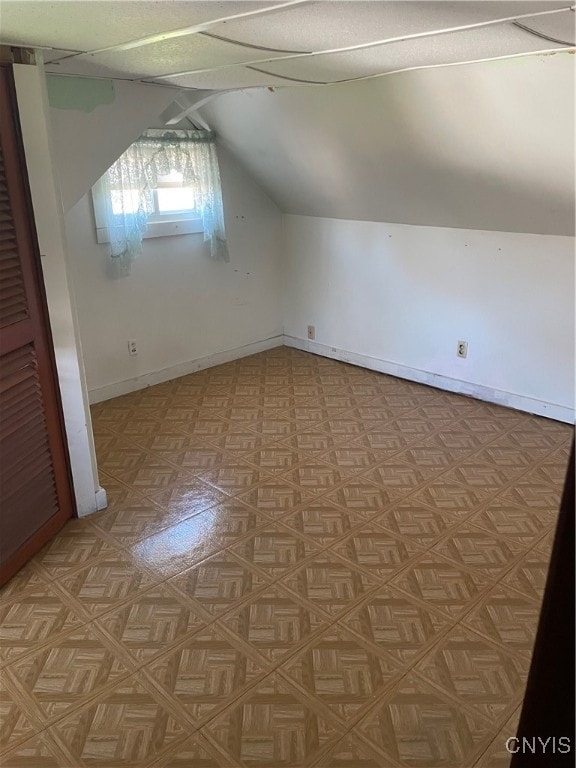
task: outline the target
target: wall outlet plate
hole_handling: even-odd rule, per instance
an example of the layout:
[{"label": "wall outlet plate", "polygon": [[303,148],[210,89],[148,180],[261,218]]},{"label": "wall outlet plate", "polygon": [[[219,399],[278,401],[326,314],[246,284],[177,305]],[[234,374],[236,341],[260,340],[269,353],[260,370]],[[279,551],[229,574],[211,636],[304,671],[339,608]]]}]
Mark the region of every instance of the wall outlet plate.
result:
[{"label": "wall outlet plate", "polygon": [[467,356],[468,346],[468,342],[467,341],[459,340],[457,343],[457,356],[461,358],[466,358]]},{"label": "wall outlet plate", "polygon": [[137,343],[135,339],[129,339],[128,342],[128,348],[129,354],[130,356],[134,356],[138,354],[137,345]]},{"label": "wall outlet plate", "polygon": [[315,339],[315,326],[311,325],[307,325],[307,335],[308,339],[313,340]]}]

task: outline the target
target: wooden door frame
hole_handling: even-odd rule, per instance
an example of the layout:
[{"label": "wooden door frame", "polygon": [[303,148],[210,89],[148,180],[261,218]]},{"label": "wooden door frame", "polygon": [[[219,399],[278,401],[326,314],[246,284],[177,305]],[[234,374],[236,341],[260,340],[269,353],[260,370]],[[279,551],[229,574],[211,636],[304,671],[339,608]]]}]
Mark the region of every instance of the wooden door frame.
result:
[{"label": "wooden door frame", "polygon": [[[18,110],[18,104],[12,64],[0,61],[0,88],[9,108],[0,110],[0,129],[9,146],[3,146],[6,174],[20,180],[10,190],[10,195],[16,204],[11,207],[17,233],[18,248],[26,248],[32,259],[23,261],[22,269],[27,295],[33,297],[35,309],[29,321],[43,338],[43,344],[34,347],[38,361],[38,375],[43,397],[49,400],[51,407],[45,409],[45,417],[57,491],[62,513],[55,515],[37,530],[6,563],[0,564],[0,584],[10,578],[39,548],[39,542],[45,540],[62,527],[70,517],[77,517],[72,475],[52,334],[31,194],[29,184],[27,165]],[[5,336],[0,336],[0,355],[9,352],[13,339],[6,345]]]}]

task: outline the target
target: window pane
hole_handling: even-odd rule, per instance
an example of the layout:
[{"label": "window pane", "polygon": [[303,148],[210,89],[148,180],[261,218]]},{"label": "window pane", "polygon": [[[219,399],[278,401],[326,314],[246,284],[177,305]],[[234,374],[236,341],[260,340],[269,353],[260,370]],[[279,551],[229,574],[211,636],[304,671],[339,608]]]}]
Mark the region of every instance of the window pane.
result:
[{"label": "window pane", "polygon": [[159,188],[156,190],[157,196],[158,213],[161,213],[194,210],[196,206],[196,202],[193,190],[189,188]]}]

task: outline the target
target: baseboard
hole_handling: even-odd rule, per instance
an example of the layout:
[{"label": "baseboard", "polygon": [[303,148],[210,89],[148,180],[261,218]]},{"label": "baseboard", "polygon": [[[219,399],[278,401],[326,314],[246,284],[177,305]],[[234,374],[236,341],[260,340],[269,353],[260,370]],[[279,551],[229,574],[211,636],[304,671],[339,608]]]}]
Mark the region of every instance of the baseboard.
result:
[{"label": "baseboard", "polygon": [[95,495],[96,501],[96,512],[104,509],[108,506],[107,493],[105,489],[100,486]]},{"label": "baseboard", "polygon": [[77,502],[77,514],[79,518],[87,517],[103,509],[107,508],[108,504],[107,493],[105,489],[99,486],[95,493],[93,498],[90,496],[79,503]]},{"label": "baseboard", "polygon": [[378,358],[348,351],[302,338],[284,335],[284,345],[356,365],[400,378],[429,385],[440,389],[473,397],[477,399],[574,425],[575,417],[575,410],[568,407],[484,386],[405,366]]},{"label": "baseboard", "polygon": [[279,335],[231,349],[191,360],[177,365],[129,379],[89,390],[89,404],[94,404],[174,379],[201,370],[235,360],[283,345],[283,335]]},{"label": "baseboard", "polygon": [[94,404],[198,371],[283,345],[360,366],[386,374],[435,387],[440,389],[473,397],[477,399],[574,425],[576,411],[568,407],[452,378],[388,361],[378,358],[334,347],[317,342],[288,335],[278,335],[273,337],[199,358],[155,372],[90,390],[89,401]]}]

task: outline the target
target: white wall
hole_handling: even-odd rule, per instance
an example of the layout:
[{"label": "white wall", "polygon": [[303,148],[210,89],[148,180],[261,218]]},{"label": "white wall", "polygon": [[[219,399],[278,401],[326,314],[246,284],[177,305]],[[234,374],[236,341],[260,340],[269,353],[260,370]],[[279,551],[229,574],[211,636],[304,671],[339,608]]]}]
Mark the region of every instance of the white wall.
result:
[{"label": "white wall", "polygon": [[69,268],[57,175],[53,162],[49,116],[44,77],[41,67],[14,65],[14,72],[21,126],[40,251],[58,374],[77,510],[80,516],[88,514],[106,505],[105,492],[99,487],[80,344],[77,329],[74,299],[69,282]]},{"label": "white wall", "polygon": [[202,113],[224,142],[286,213],[312,216],[475,229],[566,235],[574,235],[574,128],[575,58],[567,52],[401,73],[366,81],[329,86],[245,90],[220,96],[202,109]]},{"label": "white wall", "polygon": [[[281,215],[277,207],[225,151],[218,150],[230,257],[229,264],[210,260],[202,235],[188,235],[144,240],[142,256],[133,263],[131,276],[114,280],[107,276],[107,246],[96,242],[90,197],[85,195],[66,215],[66,228],[70,247],[88,387],[93,402],[172,378],[226,358],[254,352],[282,342],[280,277]],[[128,356],[127,339],[136,339],[139,351],[136,357]]]},{"label": "white wall", "polygon": [[[574,238],[389,224],[287,215],[284,221],[284,327],[289,343],[396,374],[573,422],[574,394]],[[469,341],[468,358],[461,359],[456,356],[457,340]],[[316,344],[304,343],[308,323],[316,326]]]}]

